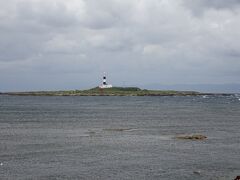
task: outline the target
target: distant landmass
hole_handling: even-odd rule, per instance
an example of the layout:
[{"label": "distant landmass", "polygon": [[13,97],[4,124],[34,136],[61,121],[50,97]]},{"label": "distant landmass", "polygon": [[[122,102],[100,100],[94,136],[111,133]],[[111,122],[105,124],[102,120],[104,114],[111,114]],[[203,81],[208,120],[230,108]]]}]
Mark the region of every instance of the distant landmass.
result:
[{"label": "distant landmass", "polygon": [[173,89],[177,91],[188,91],[188,90],[201,92],[214,93],[240,93],[240,84],[234,84],[228,83],[230,84],[175,84],[171,85],[161,84],[147,84],[141,87],[149,89],[160,89],[162,90]]},{"label": "distant landmass", "polygon": [[[41,91],[21,92],[16,92],[0,93],[3,95],[8,95],[29,96],[185,96],[192,95],[190,96],[203,95],[215,95],[212,93],[202,93],[195,91],[185,91],[165,90],[155,90],[141,89],[137,87],[123,87],[103,88],[96,87],[86,90],[76,90],[56,91]],[[228,94],[220,93],[222,94],[220,95],[230,95]]]}]

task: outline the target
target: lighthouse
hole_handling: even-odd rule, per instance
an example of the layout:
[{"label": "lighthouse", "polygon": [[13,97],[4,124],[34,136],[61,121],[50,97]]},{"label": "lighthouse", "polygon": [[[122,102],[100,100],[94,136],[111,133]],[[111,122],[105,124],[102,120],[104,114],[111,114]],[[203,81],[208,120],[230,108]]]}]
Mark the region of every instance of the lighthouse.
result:
[{"label": "lighthouse", "polygon": [[101,85],[98,87],[102,89],[105,88],[112,88],[112,85],[111,84],[107,84],[106,77],[106,73],[104,72],[103,78],[102,85]]}]

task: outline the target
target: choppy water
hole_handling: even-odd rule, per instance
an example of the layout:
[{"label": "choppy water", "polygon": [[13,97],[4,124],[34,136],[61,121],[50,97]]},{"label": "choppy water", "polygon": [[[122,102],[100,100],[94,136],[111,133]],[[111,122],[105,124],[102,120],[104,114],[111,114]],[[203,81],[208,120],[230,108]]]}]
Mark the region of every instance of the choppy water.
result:
[{"label": "choppy water", "polygon": [[[207,180],[212,179],[233,179],[240,174],[240,104],[239,95],[227,97],[223,96],[177,97],[32,97],[0,96],[0,179],[133,179],[190,180],[197,179]],[[202,141],[180,140],[174,139],[177,134],[205,134],[209,139]]]}]

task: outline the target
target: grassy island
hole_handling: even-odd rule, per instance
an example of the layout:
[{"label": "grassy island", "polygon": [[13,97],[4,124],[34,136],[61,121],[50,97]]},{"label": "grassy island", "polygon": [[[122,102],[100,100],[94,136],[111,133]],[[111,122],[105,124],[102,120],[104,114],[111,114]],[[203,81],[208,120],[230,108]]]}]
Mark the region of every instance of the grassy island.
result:
[{"label": "grassy island", "polygon": [[10,95],[20,95],[25,96],[29,95],[34,96],[179,96],[196,95],[200,95],[200,93],[199,92],[191,91],[183,91],[163,90],[153,90],[141,89],[137,87],[117,87],[102,89],[98,87],[96,87],[91,89],[85,90],[77,90],[57,91],[43,91],[23,92],[19,92],[3,93],[1,94]]}]

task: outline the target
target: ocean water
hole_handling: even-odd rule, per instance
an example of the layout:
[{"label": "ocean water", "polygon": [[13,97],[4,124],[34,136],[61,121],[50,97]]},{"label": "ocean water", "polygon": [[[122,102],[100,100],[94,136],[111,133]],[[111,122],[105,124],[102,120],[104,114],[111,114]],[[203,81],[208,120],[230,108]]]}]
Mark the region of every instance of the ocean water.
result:
[{"label": "ocean water", "polygon": [[[62,97],[0,96],[0,179],[97,179],[134,179],[189,180],[198,179],[202,180],[233,179],[240,174],[240,95],[230,96],[202,96],[196,97],[192,96],[180,97]],[[174,137],[184,134],[201,134],[209,137],[204,141],[180,140]]]}]

